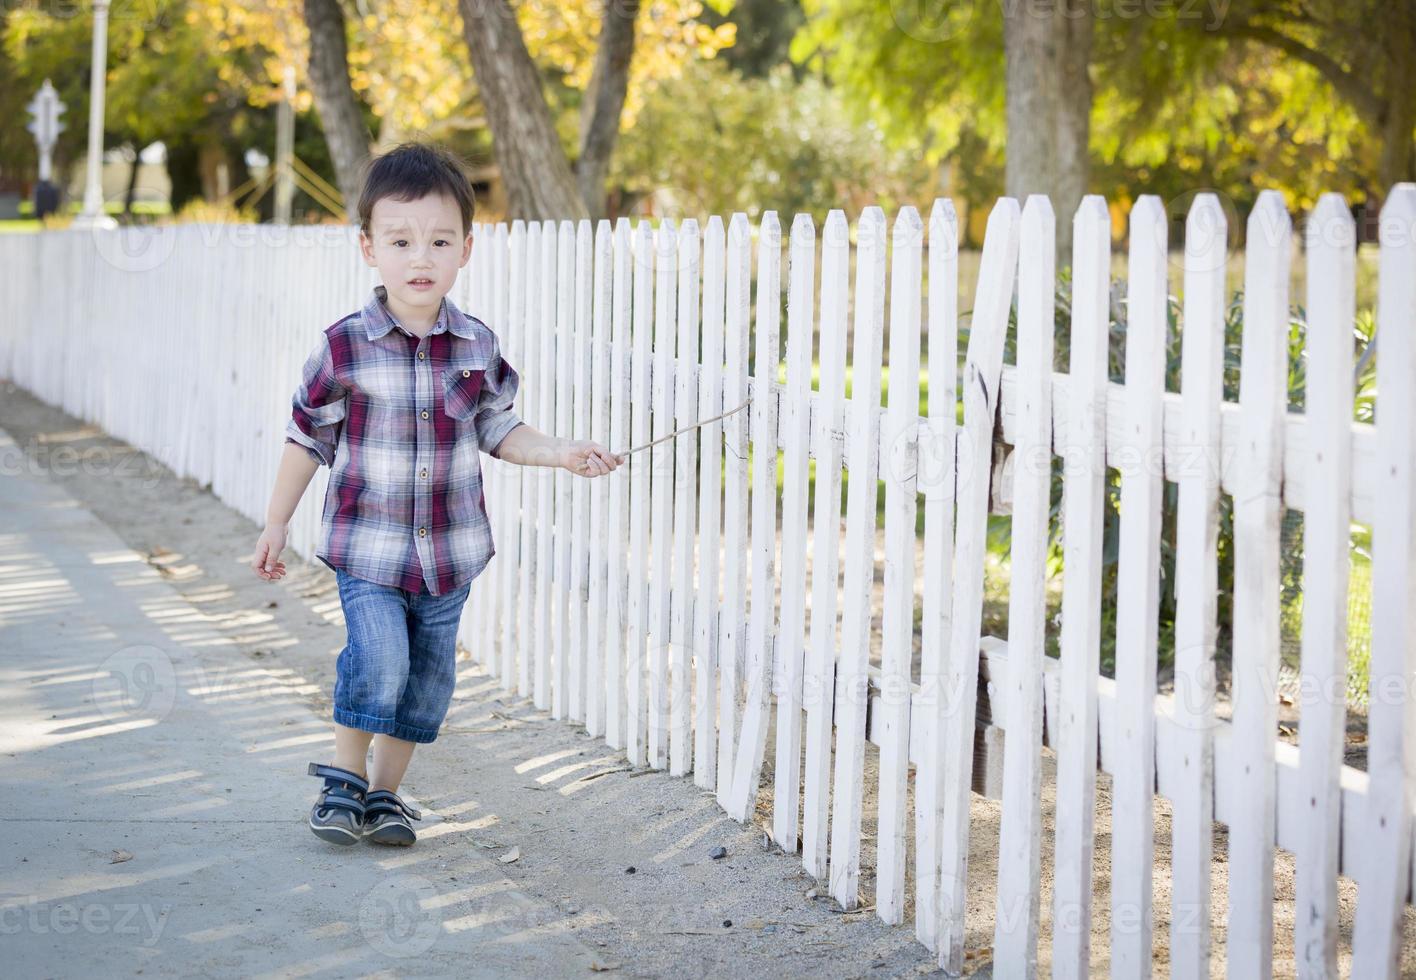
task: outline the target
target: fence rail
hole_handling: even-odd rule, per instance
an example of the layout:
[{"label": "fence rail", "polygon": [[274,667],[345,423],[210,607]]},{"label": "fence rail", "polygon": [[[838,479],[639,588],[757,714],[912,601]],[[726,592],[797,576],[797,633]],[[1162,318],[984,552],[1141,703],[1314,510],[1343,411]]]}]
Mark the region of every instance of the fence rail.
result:
[{"label": "fence rail", "polygon": [[[1161,202],[1142,196],[1130,212],[1124,383],[1107,380],[1112,229],[1104,200],[1088,196],[1074,217],[1069,370],[1054,372],[1055,219],[1047,198],[1000,199],[990,217],[976,284],[961,283],[954,208],[863,212],[854,229],[834,210],[820,230],[799,214],[784,237],[775,214],[661,224],[553,221],[476,226],[474,253],[453,298],[494,327],[523,380],[518,413],[540,430],[626,449],[747,402],[749,408],[636,454],[620,472],[596,481],[483,457],[498,555],[474,585],[460,638],[504,689],[624,750],[631,763],[691,776],[740,822],[765,803],[770,834],[848,910],[861,902],[863,822],[874,819],[874,910],[886,923],[906,922],[954,975],[967,960],[971,790],[1001,800],[992,948],[998,975],[1034,976],[1043,944],[1043,744],[1055,754],[1050,954],[1054,976],[1090,975],[1092,917],[1106,915],[1111,974],[1149,977],[1153,965],[1157,796],[1170,801],[1169,957],[1175,975],[1206,976],[1217,956],[1236,977],[1274,973],[1275,849],[1293,852],[1298,902],[1292,943],[1298,975],[1397,976],[1412,893],[1416,794],[1416,526],[1416,185],[1396,185],[1381,214],[1377,423],[1353,423],[1354,226],[1342,198],[1326,194],[1303,227],[1307,290],[1306,411],[1287,411],[1291,221],[1277,193],[1263,192],[1247,223],[1240,400],[1223,400],[1226,219],[1213,195],[1194,199],[1180,259],[1171,257]],[[348,312],[376,281],[354,254],[351,228],[174,227],[0,237],[11,311],[0,327],[0,372],[38,396],[136,445],[253,519],[262,520],[293,385],[317,330]],[[1367,772],[1343,765],[1350,522],[1372,526],[1373,604]],[[1303,700],[1300,746],[1278,740],[1280,518],[1283,507],[1305,512],[1302,676],[1318,693]],[[1220,495],[1232,499],[1234,583],[1231,717],[1216,715],[1216,549]],[[1177,485],[1175,690],[1157,690],[1157,634],[1164,485]],[[1121,474],[1115,678],[1100,675],[1102,523],[1107,466]],[[1007,637],[982,636],[989,514],[1012,514]],[[1093,909],[1097,771],[1111,774],[1110,907]],[[1053,457],[1064,464],[1060,630],[1047,619]],[[1183,279],[1181,391],[1164,391],[1170,265],[1179,260]],[[1228,890],[1221,942],[1210,933],[1214,821],[1228,826]],[[311,557],[319,535],[319,504],[296,513],[290,546]],[[1339,932],[1341,876],[1359,888],[1351,940]],[[959,371],[960,305],[972,296],[966,355]],[[1059,632],[1060,661],[1044,655],[1047,630]],[[1008,330],[1016,329],[1017,364],[1003,364]],[[890,384],[881,405],[888,317]],[[308,496],[324,498],[323,469]]]}]

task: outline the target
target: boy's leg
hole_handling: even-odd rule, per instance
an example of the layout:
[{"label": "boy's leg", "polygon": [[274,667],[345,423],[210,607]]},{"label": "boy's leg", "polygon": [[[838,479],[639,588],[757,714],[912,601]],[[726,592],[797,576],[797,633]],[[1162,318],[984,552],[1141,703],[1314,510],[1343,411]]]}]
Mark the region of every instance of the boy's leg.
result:
[{"label": "boy's leg", "polygon": [[335,722],[335,757],[332,765],[355,773],[368,779],[367,762],[370,743],[376,736],[372,733],[345,726]]},{"label": "boy's leg", "polygon": [[373,758],[370,770],[370,791],[382,789],[396,792],[406,771],[417,743],[389,735],[381,734],[373,737]]},{"label": "boy's leg", "polygon": [[[337,658],[333,702],[337,750],[353,772],[364,772],[368,743],[375,734],[394,731],[397,707],[408,678],[409,648],[408,604],[404,590],[362,580],[339,570],[337,580],[349,640]],[[345,737],[346,751],[340,737],[340,727],[354,731]]]},{"label": "boy's leg", "polygon": [[[469,582],[456,591],[440,596],[426,594],[410,595],[410,612],[408,622],[408,678],[396,711],[395,739],[413,743],[426,743],[434,740],[448,710],[454,689],[456,676],[456,644],[461,617],[471,586]],[[381,740],[375,740],[376,767],[381,763],[378,754]],[[412,752],[412,744],[405,747],[408,755]]]}]

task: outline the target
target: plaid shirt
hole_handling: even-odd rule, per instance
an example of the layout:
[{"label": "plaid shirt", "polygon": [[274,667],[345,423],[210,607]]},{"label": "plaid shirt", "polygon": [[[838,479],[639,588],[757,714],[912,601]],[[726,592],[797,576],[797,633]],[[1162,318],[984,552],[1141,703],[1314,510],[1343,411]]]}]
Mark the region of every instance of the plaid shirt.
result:
[{"label": "plaid shirt", "polygon": [[302,445],[317,461],[331,467],[316,555],[330,567],[373,582],[437,596],[457,589],[479,575],[496,551],[485,503],[479,451],[494,452],[506,435],[523,422],[511,408],[520,383],[518,373],[501,357],[498,339],[491,329],[444,298],[435,325],[422,339],[408,332],[387,309],[385,287],[377,285],[363,309],[327,327],[305,363],[286,429],[286,441]]}]

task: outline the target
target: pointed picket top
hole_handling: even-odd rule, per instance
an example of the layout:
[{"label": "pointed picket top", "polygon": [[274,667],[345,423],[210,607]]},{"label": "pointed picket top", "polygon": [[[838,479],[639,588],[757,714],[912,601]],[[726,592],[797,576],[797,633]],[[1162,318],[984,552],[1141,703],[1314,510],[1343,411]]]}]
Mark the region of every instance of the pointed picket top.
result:
[{"label": "pointed picket top", "polygon": [[923,245],[923,224],[917,209],[911,205],[906,205],[897,212],[892,231],[892,243],[896,248],[914,245]]},{"label": "pointed picket top", "polygon": [[1138,236],[1145,236],[1146,240],[1164,252],[1168,243],[1168,221],[1163,203],[1157,194],[1141,194],[1133,204],[1129,216],[1129,237],[1132,242],[1138,241]]},{"label": "pointed picket top", "polygon": [[600,218],[595,225],[595,233],[597,237],[612,235],[612,226],[610,221],[606,218]]},{"label": "pointed picket top", "polygon": [[1090,194],[1084,196],[1078,206],[1073,218],[1074,234],[1087,233],[1092,233],[1095,228],[1105,227],[1109,236],[1110,222],[1110,217],[1105,198],[1101,195]]},{"label": "pointed picket top", "polygon": [[1355,246],[1355,223],[1350,208],[1342,195],[1335,192],[1328,192],[1321,195],[1306,224],[1305,231],[1305,248],[1309,251],[1329,249],[1349,249]]},{"label": "pointed picket top", "polygon": [[1413,231],[1416,227],[1416,182],[1400,182],[1393,186],[1380,211],[1379,228],[1379,242],[1383,248],[1408,246],[1413,240]]},{"label": "pointed picket top", "polygon": [[857,226],[857,247],[864,245],[868,240],[883,246],[886,227],[886,220],[882,207],[871,205],[862,210]]},{"label": "pointed picket top", "polygon": [[831,209],[828,213],[823,229],[823,247],[834,244],[844,243],[849,247],[849,225],[845,213],[842,209]]},{"label": "pointed picket top", "polygon": [[729,221],[728,228],[729,239],[740,239],[750,234],[750,226],[747,214],[740,211],[733,213]]},{"label": "pointed picket top", "polygon": [[722,236],[724,232],[724,224],[721,216],[715,214],[709,217],[705,227],[705,236],[710,237],[715,234]]},{"label": "pointed picket top", "polygon": [[524,233],[526,229],[526,224],[525,220],[521,218],[517,218],[512,221],[511,228],[511,232],[513,235],[519,232]]},{"label": "pointed picket top", "polygon": [[790,248],[794,262],[809,262],[814,263],[815,241],[815,223],[808,213],[797,213],[793,220],[790,233]]},{"label": "pointed picket top", "polygon": [[1228,222],[1217,195],[1212,192],[1196,194],[1187,215],[1185,230],[1185,272],[1190,273],[1203,273],[1224,267],[1227,261],[1228,241]]},{"label": "pointed picket top", "polygon": [[951,198],[936,198],[931,208],[929,226],[929,237],[933,248],[945,244],[956,251],[959,239],[957,210]]},{"label": "pointed picket top", "polygon": [[1291,231],[1291,218],[1281,192],[1268,188],[1260,193],[1246,223],[1246,250],[1252,250],[1256,245],[1270,249],[1288,241]]},{"label": "pointed picket top", "polygon": [[1049,236],[1055,233],[1047,230],[1055,227],[1055,217],[1050,199],[1046,194],[1029,194],[1026,199],[1021,215],[1023,242],[1034,240],[1034,236],[1042,235],[1046,231]]},{"label": "pointed picket top", "polygon": [[777,213],[774,209],[763,212],[759,222],[759,245],[764,246],[774,245],[780,248],[781,240],[781,229]]}]

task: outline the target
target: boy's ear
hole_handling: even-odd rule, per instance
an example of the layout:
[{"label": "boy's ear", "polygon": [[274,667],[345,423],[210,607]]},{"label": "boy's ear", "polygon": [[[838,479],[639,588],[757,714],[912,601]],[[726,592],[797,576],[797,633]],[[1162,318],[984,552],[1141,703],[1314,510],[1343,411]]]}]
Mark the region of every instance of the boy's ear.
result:
[{"label": "boy's ear", "polygon": [[368,266],[373,267],[377,264],[372,251],[372,243],[365,232],[361,229],[359,233],[359,244],[362,257]]},{"label": "boy's ear", "polygon": [[473,236],[471,230],[469,230],[464,240],[462,255],[459,264],[459,268],[464,267],[470,258],[473,242]]}]

